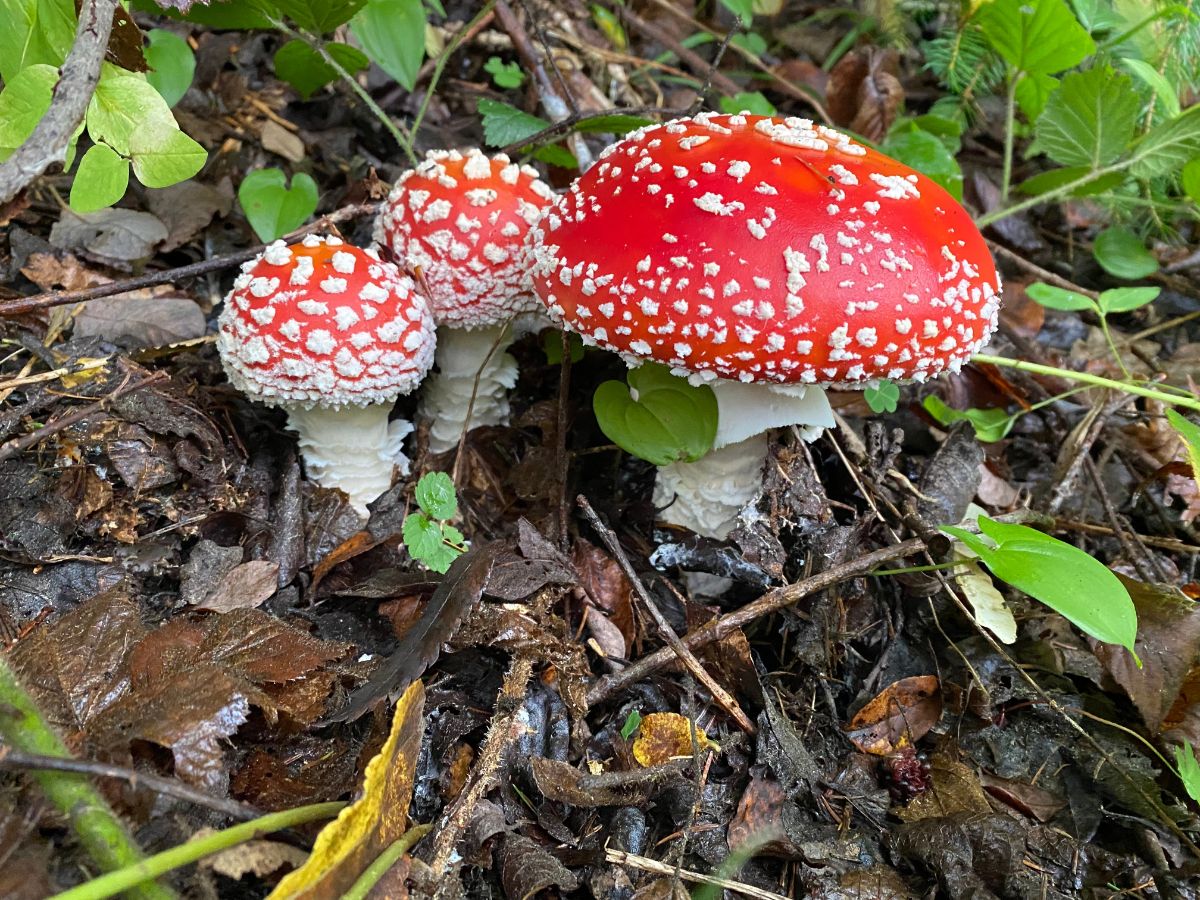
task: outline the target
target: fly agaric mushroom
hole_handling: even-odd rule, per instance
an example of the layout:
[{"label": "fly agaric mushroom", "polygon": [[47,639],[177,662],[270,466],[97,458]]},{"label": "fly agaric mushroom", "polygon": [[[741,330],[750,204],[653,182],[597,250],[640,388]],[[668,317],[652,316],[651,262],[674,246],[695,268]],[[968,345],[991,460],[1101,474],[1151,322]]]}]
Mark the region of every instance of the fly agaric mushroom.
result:
[{"label": "fly agaric mushroom", "polygon": [[655,501],[668,504],[667,520],[710,536],[724,537],[759,488],[766,438],[745,446],[767,428],[795,424],[829,428],[833,417],[819,385],[859,385],[881,379],[918,380],[958,368],[988,339],[996,324],[1000,283],[983,238],[964,209],[941,187],[922,175],[832,129],[798,118],[703,114],[636,131],[612,147],[546,213],[529,235],[535,287],[554,318],[592,344],[620,353],[631,366],[652,359],[715,390],[720,414],[714,452],[694,463],[675,463],[660,469]]},{"label": "fly agaric mushroom", "polygon": [[521,315],[542,313],[521,258],[525,235],[554,194],[533,168],[512,163],[504,153],[490,158],[476,148],[463,153],[456,151],[430,151],[422,164],[401,174],[376,223],[375,239],[406,264],[418,267],[425,281],[438,330],[437,369],[423,391],[421,413],[430,423],[430,449],[440,453],[457,445],[461,434],[469,426],[505,424],[509,414],[507,391],[516,383],[516,361],[504,351],[512,339],[512,320]]},{"label": "fly agaric mushroom", "polygon": [[434,328],[427,302],[395,265],[380,260],[375,252],[344,244],[339,238],[310,235],[291,247],[278,240],[243,267],[219,317],[218,349],[230,381],[250,397],[287,410],[289,426],[297,433],[308,473],[320,485],[345,490],[354,509],[365,516],[368,504],[390,487],[394,465],[407,475],[408,461],[400,447],[412,427],[406,420],[388,421],[395,397],[411,392],[430,368],[434,353]]}]

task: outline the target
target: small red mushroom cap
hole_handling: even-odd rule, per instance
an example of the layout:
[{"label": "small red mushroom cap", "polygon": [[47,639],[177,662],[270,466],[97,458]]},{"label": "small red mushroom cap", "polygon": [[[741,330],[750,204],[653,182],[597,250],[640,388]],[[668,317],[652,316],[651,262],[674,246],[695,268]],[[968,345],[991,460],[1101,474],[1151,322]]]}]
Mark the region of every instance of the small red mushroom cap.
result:
[{"label": "small red mushroom cap", "polygon": [[529,235],[534,284],[554,319],[593,343],[637,359],[653,359],[704,381],[716,377],[766,383],[856,383],[883,378],[919,380],[962,365],[995,330],[1000,282],[984,240],[965,210],[939,184],[834,130],[797,118],[704,114],[636,131],[615,145],[552,206]]},{"label": "small red mushroom cap", "polygon": [[230,381],[246,394],[267,402],[326,406],[361,405],[388,401],[415,388],[431,366],[434,352],[434,328],[428,305],[408,277],[392,264],[380,260],[375,252],[347,245],[338,238],[311,235],[289,247],[279,240],[243,266],[219,318],[218,346]]},{"label": "small red mushroom cap", "polygon": [[513,164],[504,153],[489,157],[476,148],[463,153],[458,151],[431,151],[418,167],[401,174],[376,222],[374,240],[390,249],[396,259],[420,268],[428,288],[436,323],[462,328],[480,328],[501,324],[520,313],[542,311],[532,291],[521,255],[525,236],[554,195],[532,167]]}]

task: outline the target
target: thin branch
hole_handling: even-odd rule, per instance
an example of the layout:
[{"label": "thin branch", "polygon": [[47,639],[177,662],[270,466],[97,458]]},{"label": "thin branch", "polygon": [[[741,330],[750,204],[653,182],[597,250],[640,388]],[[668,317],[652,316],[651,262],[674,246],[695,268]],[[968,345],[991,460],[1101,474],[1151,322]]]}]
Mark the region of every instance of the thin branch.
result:
[{"label": "thin branch", "polygon": [[105,55],[118,0],[85,0],[80,10],[74,44],[61,69],[61,76],[54,89],[50,107],[26,140],[0,167],[0,204],[6,203],[38,177],[52,164],[64,162],[70,139],[83,120],[100,75],[101,64]]},{"label": "thin branch", "polygon": [[688,115],[690,110],[686,108],[665,108],[658,106],[644,106],[640,107],[617,107],[575,115],[554,123],[538,132],[504,147],[503,152],[512,154],[526,147],[543,142],[550,138],[569,131],[579,125],[591,121],[619,115],[632,116],[644,116],[653,115],[671,119]]}]

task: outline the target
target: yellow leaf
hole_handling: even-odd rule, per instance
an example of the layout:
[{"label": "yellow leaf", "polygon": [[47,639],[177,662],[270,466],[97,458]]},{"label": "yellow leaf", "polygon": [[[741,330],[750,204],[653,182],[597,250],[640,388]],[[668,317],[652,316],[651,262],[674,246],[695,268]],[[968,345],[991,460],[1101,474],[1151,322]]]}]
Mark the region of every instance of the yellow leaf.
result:
[{"label": "yellow leaf", "polygon": [[397,702],[390,734],[380,751],[367,765],[361,797],[342,811],[338,817],[321,831],[305,864],[285,877],[267,899],[333,900],[343,895],[378,855],[404,834],[413,788],[416,764],[424,728],[423,715],[424,692],[422,683],[416,680]]},{"label": "yellow leaf", "polygon": [[697,727],[685,716],[669,713],[649,713],[642,718],[632,751],[637,762],[644,767],[661,764],[678,757],[691,757],[693,753],[690,729],[695,727],[696,741],[700,749],[719,749],[719,745],[709,739],[703,730]]}]

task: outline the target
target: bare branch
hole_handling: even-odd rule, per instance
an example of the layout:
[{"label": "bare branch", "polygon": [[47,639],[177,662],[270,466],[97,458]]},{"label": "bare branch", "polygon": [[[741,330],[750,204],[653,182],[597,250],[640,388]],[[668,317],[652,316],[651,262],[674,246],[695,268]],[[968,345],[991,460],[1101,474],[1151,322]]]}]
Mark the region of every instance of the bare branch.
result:
[{"label": "bare branch", "polygon": [[54,89],[50,107],[27,140],[0,167],[0,203],[6,203],[44,172],[51,164],[64,161],[69,140],[83,119],[99,78],[101,64],[105,55],[118,0],[85,0],[80,10],[79,21],[73,46],[61,69],[61,76]]}]

